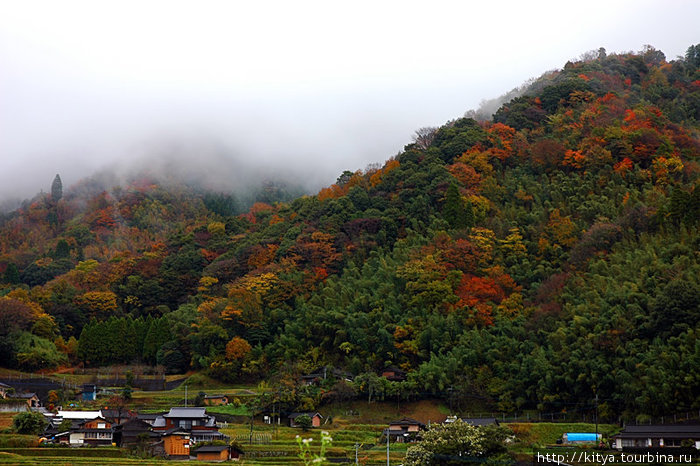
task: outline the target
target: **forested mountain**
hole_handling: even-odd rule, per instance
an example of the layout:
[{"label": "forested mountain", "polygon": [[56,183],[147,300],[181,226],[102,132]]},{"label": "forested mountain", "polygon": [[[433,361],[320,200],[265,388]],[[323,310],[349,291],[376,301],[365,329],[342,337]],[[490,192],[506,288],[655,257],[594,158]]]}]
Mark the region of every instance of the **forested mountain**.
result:
[{"label": "forested mountain", "polygon": [[388,366],[398,366],[409,374],[396,395],[478,399],[504,412],[532,409],[560,411],[589,405],[597,394],[602,415],[660,415],[700,408],[700,265],[698,158],[700,146],[700,47],[691,45],[685,57],[670,61],[651,46],[636,54],[593,54],[540,77],[522,95],[503,105],[489,122],[463,118],[417,132],[413,142],[379,168],[341,174],[335,185],[288,202],[258,202],[241,214],[232,196],[164,186],[149,178],[102,192],[81,184],[63,192],[59,178],[50,191],[2,220],[0,235],[0,351],[5,365],[32,370],[67,364],[160,363],[172,371],[203,370],[220,379],[285,380],[328,364],[356,375],[357,387],[366,394],[388,390],[374,374]]}]

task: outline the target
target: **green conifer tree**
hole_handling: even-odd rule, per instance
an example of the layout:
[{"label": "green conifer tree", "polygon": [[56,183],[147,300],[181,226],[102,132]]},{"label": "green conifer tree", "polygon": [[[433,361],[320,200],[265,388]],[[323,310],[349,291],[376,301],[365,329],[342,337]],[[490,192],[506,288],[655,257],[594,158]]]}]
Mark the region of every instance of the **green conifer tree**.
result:
[{"label": "green conifer tree", "polygon": [[62,197],[62,182],[58,173],[54,179],[51,186],[51,198],[54,203],[58,202]]},{"label": "green conifer tree", "polygon": [[456,228],[460,229],[472,226],[474,221],[474,214],[470,203],[465,203],[460,194],[457,185],[453,183],[447,188],[443,210],[443,217],[445,218],[452,228]]}]

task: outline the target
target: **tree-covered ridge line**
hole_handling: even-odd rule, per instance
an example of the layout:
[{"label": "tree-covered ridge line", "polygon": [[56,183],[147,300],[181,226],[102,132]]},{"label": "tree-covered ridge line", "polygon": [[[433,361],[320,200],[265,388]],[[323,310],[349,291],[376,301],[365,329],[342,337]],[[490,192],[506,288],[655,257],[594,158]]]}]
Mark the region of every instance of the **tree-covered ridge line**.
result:
[{"label": "tree-covered ridge line", "polygon": [[[636,54],[607,55],[602,51],[535,80],[524,94],[503,105],[489,122],[460,117],[439,128],[419,129],[413,143],[383,165],[341,175],[335,183],[316,194],[285,202],[258,202],[241,215],[232,196],[163,186],[145,178],[125,187],[83,196],[58,192],[60,187],[4,219],[0,228],[0,271],[4,281],[0,301],[0,350],[10,365],[31,370],[74,362],[101,364],[136,361],[165,364],[171,371],[201,369],[220,379],[258,379],[274,373],[282,381],[329,364],[366,378],[360,389],[370,395],[379,385],[370,375],[390,365],[409,372],[401,396],[433,395],[480,399],[503,411],[577,409],[598,394],[603,414],[655,415],[700,408],[696,395],[700,390],[700,289],[698,268],[700,201],[698,170],[700,103],[700,46],[691,46],[683,59],[667,61],[661,52],[649,47]],[[321,402],[321,394],[304,394],[288,402],[306,409]]]}]

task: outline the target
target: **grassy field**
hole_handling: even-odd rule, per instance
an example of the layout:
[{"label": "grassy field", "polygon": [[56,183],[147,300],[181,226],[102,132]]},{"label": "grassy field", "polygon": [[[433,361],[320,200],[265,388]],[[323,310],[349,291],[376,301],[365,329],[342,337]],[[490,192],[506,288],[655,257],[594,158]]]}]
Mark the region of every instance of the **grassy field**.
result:
[{"label": "grassy field", "polygon": [[4,429],[11,426],[12,424],[12,419],[16,413],[0,413],[0,430]]},{"label": "grassy field", "polygon": [[[595,432],[595,424],[583,423],[510,423],[505,425],[512,430],[518,440],[518,444],[524,448],[531,447],[535,448],[542,447],[549,445],[555,445],[557,440],[561,439],[563,434],[569,432]],[[600,424],[597,431],[602,434],[604,438],[612,435],[620,430],[618,426],[607,424]]]}]

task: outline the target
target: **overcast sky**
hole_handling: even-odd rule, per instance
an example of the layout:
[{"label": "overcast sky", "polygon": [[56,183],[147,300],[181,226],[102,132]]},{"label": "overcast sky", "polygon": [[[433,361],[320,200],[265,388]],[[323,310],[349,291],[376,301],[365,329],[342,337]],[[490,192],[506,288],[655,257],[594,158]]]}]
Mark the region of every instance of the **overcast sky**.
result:
[{"label": "overcast sky", "polygon": [[[345,169],[355,170],[397,154],[420,126],[437,126],[541,74],[602,45],[609,53],[638,50],[649,43],[673,59],[698,41],[699,0],[478,1],[232,1],[62,1],[0,0],[0,200],[12,196],[26,197],[49,187],[55,173],[60,173],[66,186],[102,168],[153,164],[153,154],[204,169],[225,188],[233,167],[244,166],[295,174],[318,186],[330,184]],[[215,169],[230,161],[228,171]]]}]

